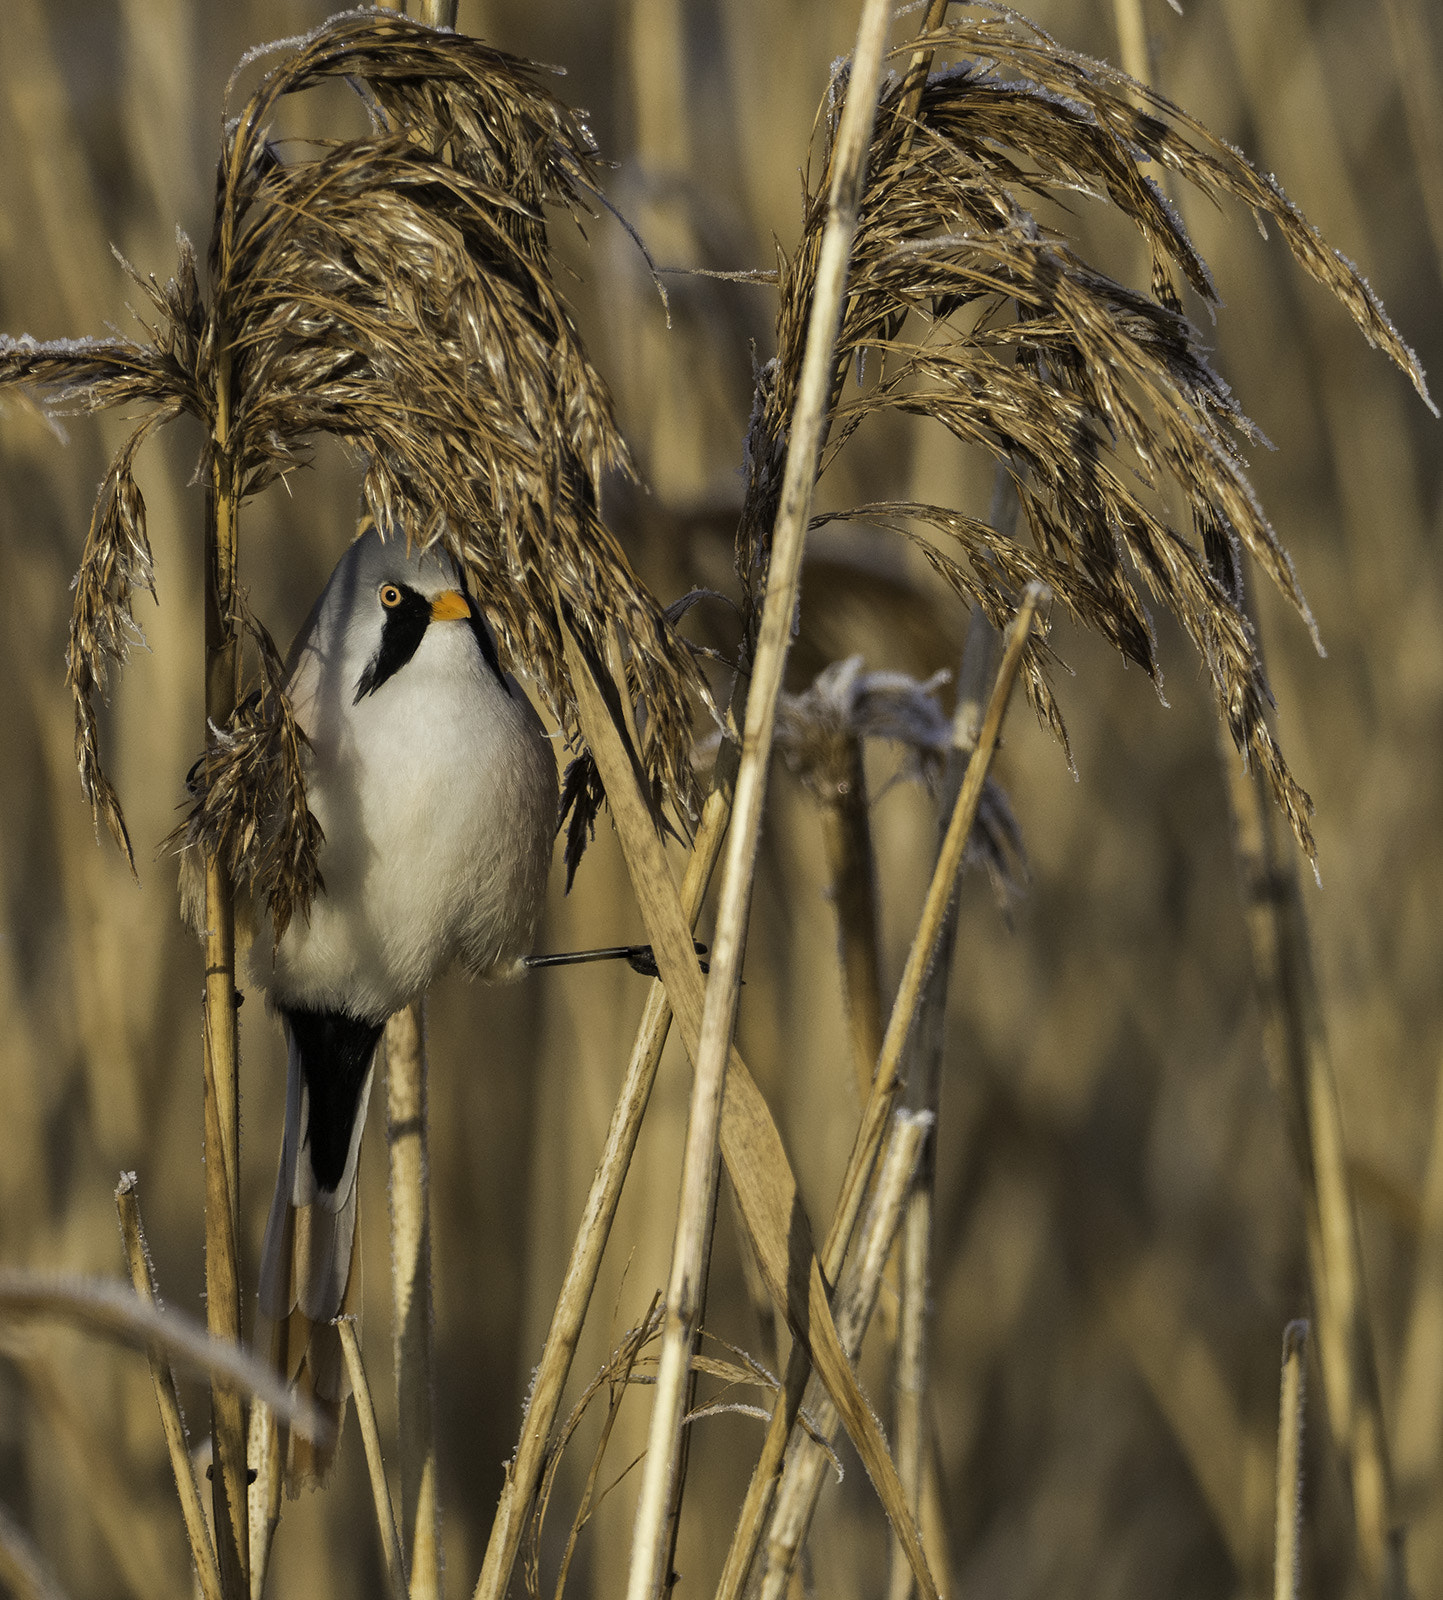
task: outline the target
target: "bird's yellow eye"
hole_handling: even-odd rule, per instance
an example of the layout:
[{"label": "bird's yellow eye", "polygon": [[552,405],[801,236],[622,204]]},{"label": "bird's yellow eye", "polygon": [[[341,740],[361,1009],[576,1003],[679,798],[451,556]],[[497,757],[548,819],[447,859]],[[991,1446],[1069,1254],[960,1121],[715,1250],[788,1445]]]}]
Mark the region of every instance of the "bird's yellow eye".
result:
[{"label": "bird's yellow eye", "polygon": [[379,597],[383,606],[389,609],[394,608],[400,604],[402,599],[401,589],[397,585],[390,583],[381,585],[379,592]]}]

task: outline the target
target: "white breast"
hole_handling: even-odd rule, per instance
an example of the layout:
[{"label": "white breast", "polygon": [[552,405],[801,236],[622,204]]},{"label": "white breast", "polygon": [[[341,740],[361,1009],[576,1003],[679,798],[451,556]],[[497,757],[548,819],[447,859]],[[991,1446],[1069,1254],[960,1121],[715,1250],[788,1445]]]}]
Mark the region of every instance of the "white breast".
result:
[{"label": "white breast", "polygon": [[510,694],[484,660],[464,621],[430,625],[414,657],[373,693],[354,701],[365,653],[344,640],[335,660],[302,661],[292,690],[298,719],[312,741],[307,774],[309,803],[326,835],[319,862],[324,884],[307,921],[295,918],[276,949],[268,984],[273,1005],[342,1009],[358,1017],[380,1018],[402,1008],[458,955],[479,975],[505,975],[530,950],[541,908],[556,820],[557,793],[555,761],[538,718],[521,693]]}]

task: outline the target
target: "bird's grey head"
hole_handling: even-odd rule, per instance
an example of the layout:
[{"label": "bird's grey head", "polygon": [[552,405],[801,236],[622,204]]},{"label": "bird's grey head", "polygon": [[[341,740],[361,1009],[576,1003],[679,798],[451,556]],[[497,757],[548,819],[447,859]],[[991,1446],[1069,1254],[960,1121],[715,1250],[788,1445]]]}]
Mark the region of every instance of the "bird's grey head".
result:
[{"label": "bird's grey head", "polygon": [[495,649],[478,608],[466,592],[450,559],[437,550],[407,550],[403,537],[382,538],[373,528],[354,542],[338,564],[303,635],[295,672],[299,679],[312,674],[336,681],[337,700],[357,702],[377,692],[412,660],[433,623],[466,623],[485,659],[500,676]]}]

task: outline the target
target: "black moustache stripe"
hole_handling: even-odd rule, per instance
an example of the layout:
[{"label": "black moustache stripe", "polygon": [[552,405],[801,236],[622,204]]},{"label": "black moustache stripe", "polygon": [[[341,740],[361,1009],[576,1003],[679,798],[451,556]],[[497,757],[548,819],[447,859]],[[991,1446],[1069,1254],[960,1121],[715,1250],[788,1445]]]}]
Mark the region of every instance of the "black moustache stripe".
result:
[{"label": "black moustache stripe", "polygon": [[[402,598],[399,604],[385,611],[380,648],[358,681],[354,703],[373,693],[410,661],[418,649],[431,620],[431,600],[409,586],[398,585]],[[476,601],[467,592],[468,624],[483,658],[499,682],[511,692],[501,673],[497,652]]]},{"label": "black moustache stripe", "polygon": [[357,684],[355,703],[378,689],[412,659],[419,647],[431,620],[431,601],[410,586],[398,585],[402,597],[400,603],[385,611],[380,646],[375,657],[365,670]]}]

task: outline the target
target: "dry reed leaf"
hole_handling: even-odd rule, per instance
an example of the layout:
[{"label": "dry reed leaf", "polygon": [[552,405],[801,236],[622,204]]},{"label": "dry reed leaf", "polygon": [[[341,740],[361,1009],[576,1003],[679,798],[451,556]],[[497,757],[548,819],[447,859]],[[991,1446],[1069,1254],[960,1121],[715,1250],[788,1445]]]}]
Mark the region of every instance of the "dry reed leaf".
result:
[{"label": "dry reed leaf", "polygon": [[13,1268],[0,1268],[0,1324],[49,1319],[68,1322],[105,1338],[159,1354],[192,1372],[214,1375],[259,1398],[308,1437],[319,1437],[328,1426],[312,1407],[280,1382],[271,1368],[242,1349],[214,1339],[190,1319],[173,1310],[141,1299],[131,1286],[117,1281],[39,1273]]},{"label": "dry reed leaf", "polygon": [[[1257,434],[1209,363],[1175,286],[1183,278],[1208,306],[1218,299],[1207,270],[1145,164],[1155,161],[1215,199],[1231,195],[1276,224],[1295,257],[1428,398],[1421,370],[1361,275],[1322,240],[1277,184],[1179,108],[1108,65],[1067,51],[1014,12],[981,2],[905,46],[940,60],[913,101],[895,78],[880,103],[835,370],[828,463],[868,418],[892,410],[929,418],[1008,466],[1027,521],[1032,549],[948,508],[899,503],[841,513],[910,533],[918,521],[958,551],[956,559],[923,540],[935,568],[1000,629],[1015,611],[1020,585],[1041,579],[1077,619],[1159,679],[1153,633],[1137,581],[1186,628],[1210,674],[1218,709],[1240,751],[1263,770],[1302,847],[1312,856],[1311,802],[1292,778],[1265,720],[1271,696],[1242,605],[1238,548],[1243,546],[1313,628],[1290,562],[1250,489],[1238,446]],[[822,176],[805,188],[803,238],[781,266],[777,356],[760,376],[747,451],[748,494],[736,554],[753,626],[767,581],[769,544],[823,226],[840,85],[834,82],[822,111]],[[1082,196],[1116,208],[1139,230],[1153,258],[1151,292],[1138,292],[1096,271],[1038,217],[1039,207]],[[1023,663],[1027,693],[1040,717],[1063,737],[1040,640]],[[1175,529],[1158,508],[1172,494],[1187,508],[1191,530]]]},{"label": "dry reed leaf", "polygon": [[[658,1336],[663,1322],[658,1296],[654,1295],[647,1312],[638,1324],[628,1330],[584,1390],[551,1445],[532,1514],[525,1570],[527,1590],[532,1597],[540,1594],[540,1539],[564,1451],[603,1387],[608,1391],[607,1411],[568,1536],[555,1589],[558,1599],[562,1595],[581,1531],[599,1500],[595,1493],[601,1466],[622,1402],[630,1384],[639,1381],[634,1369],[646,1344]],[[599,1498],[603,1498],[620,1481],[618,1477]],[[633,1460],[620,1476],[637,1464]]]}]

